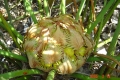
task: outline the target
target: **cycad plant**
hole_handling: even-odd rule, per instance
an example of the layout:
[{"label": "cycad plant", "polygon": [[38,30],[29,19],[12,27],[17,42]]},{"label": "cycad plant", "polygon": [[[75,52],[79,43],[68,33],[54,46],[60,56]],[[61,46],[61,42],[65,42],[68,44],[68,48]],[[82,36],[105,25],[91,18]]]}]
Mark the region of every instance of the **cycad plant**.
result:
[{"label": "cycad plant", "polygon": [[93,47],[93,42],[89,36],[82,31],[82,26],[73,19],[68,15],[60,15],[60,16],[52,18],[45,18],[41,19],[38,23],[33,25],[28,29],[23,45],[24,48],[29,60],[30,67],[35,68],[39,68],[40,70],[47,71],[47,72],[53,69],[55,69],[61,74],[67,74],[75,72],[78,69],[85,63],[85,60],[88,56]]},{"label": "cycad plant", "polygon": [[[116,29],[112,38],[108,38],[107,40],[100,43],[99,41],[100,39],[100,35],[105,25],[110,19],[113,13],[117,6],[120,2],[119,0],[105,0],[103,1],[104,3],[103,7],[100,12],[96,14],[95,11],[95,7],[98,1],[96,0],[60,0],[62,1],[56,0],[36,0],[37,2],[38,10],[36,11],[33,10],[32,3],[34,0],[33,1],[27,0],[18,0],[18,3],[24,3],[24,9],[26,13],[23,15],[13,20],[10,11],[7,0],[4,0],[4,6],[7,12],[8,16],[8,21],[6,21],[5,16],[4,17],[2,10],[0,13],[0,25],[1,29],[7,31],[14,43],[16,48],[18,48],[20,52],[19,54],[15,54],[10,48],[6,46],[6,42],[1,32],[0,37],[1,38],[0,45],[1,46],[0,53],[2,62],[0,64],[7,70],[2,72],[1,71],[0,78],[2,80],[12,79],[19,80],[24,80],[35,79],[34,76],[41,76],[45,77],[42,79],[52,80],[55,78],[55,74],[58,74],[72,77],[73,78],[77,78],[83,80],[108,80],[108,78],[112,80],[114,79],[119,80],[118,76],[113,76],[112,73],[113,71],[119,72],[119,70],[115,68],[119,66],[120,66],[119,60],[119,54],[115,53],[116,46],[120,31],[120,26],[119,28],[120,23],[119,16],[118,20],[118,24],[116,27]],[[26,35],[21,35],[14,27],[14,22],[23,18],[25,17],[28,16],[32,19],[33,23],[27,30],[28,31],[24,34]],[[96,73],[87,75],[83,73],[80,73],[79,70],[84,64],[88,62],[91,63],[100,62],[98,61],[102,61],[104,62]],[[110,42],[107,53],[107,55],[101,54],[97,54],[97,50],[102,46],[109,43]],[[13,70],[8,66],[11,64],[15,66],[14,70]],[[89,64],[89,68],[93,67],[93,64]],[[40,13],[39,19],[35,16]],[[47,78],[46,77],[46,73],[48,73]],[[42,77],[38,77],[39,80],[40,79]],[[5,63],[10,63],[9,65]],[[8,62],[3,62],[3,61],[7,61]],[[75,72],[78,70],[78,73]]]}]

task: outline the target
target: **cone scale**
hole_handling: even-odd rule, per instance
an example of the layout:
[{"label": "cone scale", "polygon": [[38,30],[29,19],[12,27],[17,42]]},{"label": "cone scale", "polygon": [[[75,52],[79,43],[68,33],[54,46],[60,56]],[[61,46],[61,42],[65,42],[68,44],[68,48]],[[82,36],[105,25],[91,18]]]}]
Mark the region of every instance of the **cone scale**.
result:
[{"label": "cone scale", "polygon": [[42,70],[46,72],[48,72],[53,69],[57,70],[57,73],[60,74],[69,74],[73,73],[78,69],[84,64],[87,57],[89,57],[89,55],[93,47],[93,43],[91,38],[90,40],[90,36],[85,34],[82,29],[81,25],[68,15],[60,15],[60,16],[52,18],[44,18],[40,20],[39,20],[37,24],[33,24],[28,30],[25,36],[23,47],[28,57],[30,67],[32,68],[36,68]]}]

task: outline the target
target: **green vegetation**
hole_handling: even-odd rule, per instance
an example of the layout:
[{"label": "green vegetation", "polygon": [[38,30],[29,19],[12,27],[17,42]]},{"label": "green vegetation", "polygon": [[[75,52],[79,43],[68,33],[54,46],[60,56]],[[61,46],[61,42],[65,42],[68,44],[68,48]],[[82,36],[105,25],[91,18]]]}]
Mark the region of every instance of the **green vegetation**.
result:
[{"label": "green vegetation", "polygon": [[[43,76],[47,74],[46,73],[40,70],[36,69],[32,69],[28,67],[28,58],[25,53],[22,46],[24,44],[22,44],[24,40],[24,36],[19,33],[15,28],[13,23],[16,21],[26,18],[27,16],[31,17],[35,25],[38,21],[36,15],[39,14],[40,14],[40,18],[43,17],[52,17],[58,15],[65,14],[72,15],[72,17],[84,27],[84,31],[89,34],[94,36],[94,49],[93,49],[91,54],[87,60],[85,61],[87,62],[91,62],[93,63],[97,61],[105,61],[103,62],[107,65],[102,65],[98,72],[95,74],[97,74],[97,78],[92,77],[89,75],[84,74],[80,73],[75,73],[68,75],[71,77],[77,78],[81,80],[117,80],[120,78],[116,76],[111,76],[111,75],[113,71],[120,72],[120,70],[118,70],[114,67],[119,66],[120,68],[120,54],[115,55],[117,54],[115,52],[118,39],[119,37],[120,39],[120,14],[119,12],[118,23],[116,26],[116,29],[113,35],[113,36],[108,39],[101,42],[99,42],[100,38],[100,34],[101,34],[103,29],[104,29],[106,23],[110,20],[113,13],[116,8],[120,2],[120,0],[103,0],[104,4],[104,5],[100,12],[96,14],[95,11],[95,7],[97,3],[97,0],[61,0],[60,4],[54,5],[52,3],[57,0],[37,0],[38,4],[38,10],[36,11],[34,11],[32,5],[32,1],[28,0],[17,0],[19,3],[19,1],[24,3],[23,7],[24,5],[25,14],[14,19],[12,17],[10,11],[11,9],[9,8],[8,1],[10,0],[4,0],[4,4],[5,4],[4,8],[6,9],[8,15],[8,19],[7,21],[3,15],[4,15],[1,10],[0,13],[0,29],[4,30],[9,34],[16,46],[20,51],[22,53],[18,54],[15,54],[9,47],[4,44],[1,40],[4,40],[5,42],[5,39],[1,32],[0,33],[0,57],[4,58],[12,63],[18,69],[16,70],[10,70],[9,66],[3,62],[0,62],[0,65],[4,67],[6,70],[5,74],[4,72],[0,74],[0,80],[6,80],[10,79],[15,78],[15,80],[29,80],[32,76],[33,75],[39,75]],[[107,55],[101,54],[97,54],[97,49],[102,46],[107,44],[110,43],[107,51]],[[54,79],[56,72],[55,70],[51,70],[48,74],[47,78],[45,79],[50,80],[54,80]],[[69,49],[65,49],[66,53],[68,54],[71,56],[73,55],[72,50],[71,48]],[[70,5],[71,3],[73,7],[74,5],[74,9],[73,12],[71,7],[71,12],[67,10],[69,8],[66,6]],[[85,51],[83,46],[83,49],[79,52],[83,57]],[[53,15],[52,12],[53,9],[59,10],[56,13],[56,15]],[[110,78],[106,77],[108,73],[109,75],[110,73]],[[102,74],[106,76],[103,78]],[[67,53],[68,52],[72,53],[72,54]],[[91,63],[91,65],[90,68],[92,65]]]}]

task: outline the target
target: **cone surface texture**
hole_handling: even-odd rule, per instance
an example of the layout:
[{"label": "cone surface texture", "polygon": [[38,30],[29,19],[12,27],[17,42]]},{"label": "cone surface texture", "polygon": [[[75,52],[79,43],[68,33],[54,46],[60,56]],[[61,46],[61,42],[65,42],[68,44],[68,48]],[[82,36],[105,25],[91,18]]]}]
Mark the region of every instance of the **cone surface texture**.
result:
[{"label": "cone surface texture", "polygon": [[93,45],[92,39],[91,39],[89,35],[85,34],[80,24],[73,19],[73,18],[68,15],[60,15],[60,16],[52,18],[42,18],[37,24],[33,24],[28,30],[24,40],[23,47],[27,55],[29,62],[29,64],[31,68],[35,68],[48,72],[53,69],[57,70],[57,73],[60,74],[69,74],[73,73],[78,69],[84,64],[87,57],[89,57],[90,52],[92,51]]}]

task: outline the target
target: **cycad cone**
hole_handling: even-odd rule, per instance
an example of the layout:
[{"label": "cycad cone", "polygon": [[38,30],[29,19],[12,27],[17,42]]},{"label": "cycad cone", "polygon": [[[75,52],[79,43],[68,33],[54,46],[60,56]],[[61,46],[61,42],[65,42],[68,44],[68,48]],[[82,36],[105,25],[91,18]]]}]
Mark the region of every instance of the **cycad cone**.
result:
[{"label": "cycad cone", "polygon": [[46,72],[50,71],[51,69],[55,69],[60,74],[68,74],[73,73],[78,69],[84,64],[86,59],[89,55],[90,51],[92,50],[93,46],[92,40],[83,32],[81,25],[68,15],[60,15],[60,16],[53,18],[45,18],[41,19],[38,23],[33,25],[29,28],[25,37],[24,43],[23,46],[27,54],[29,60],[29,64],[31,68],[37,68]]}]

